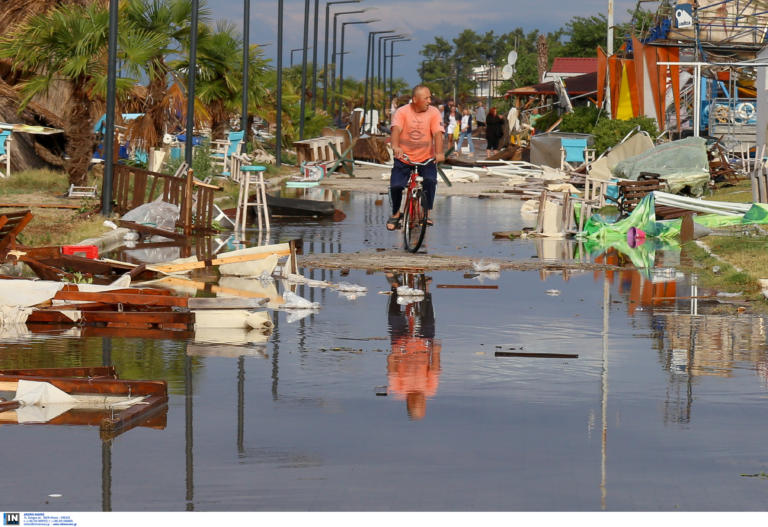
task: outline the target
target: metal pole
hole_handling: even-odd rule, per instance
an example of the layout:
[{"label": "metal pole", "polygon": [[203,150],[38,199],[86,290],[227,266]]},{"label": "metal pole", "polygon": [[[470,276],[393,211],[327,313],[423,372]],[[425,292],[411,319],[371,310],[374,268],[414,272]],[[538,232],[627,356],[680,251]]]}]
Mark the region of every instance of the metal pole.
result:
[{"label": "metal pole", "polygon": [[336,87],[336,58],[337,54],[336,50],[337,30],[337,17],[343,15],[361,13],[365,12],[365,10],[358,10],[354,11],[349,11],[336,13],[334,14],[333,35],[332,64],[332,77],[331,110],[330,114],[335,115],[335,106],[336,98],[334,94]]},{"label": "metal pole", "polygon": [[277,51],[277,83],[276,134],[276,166],[281,166],[282,117],[282,96],[283,44],[283,16],[284,0],[278,0],[278,6]]},{"label": "metal pole", "polygon": [[198,28],[199,0],[192,0],[191,24],[190,45],[188,76],[187,103],[186,137],[185,146],[185,160],[188,166],[192,168],[193,154],[194,109],[195,91],[195,84],[197,68],[196,63]]},{"label": "metal pole", "polygon": [[305,0],[303,35],[302,60],[301,92],[300,105],[299,134],[299,139],[304,140],[304,125],[305,117],[306,95],[307,65],[308,28],[309,24],[309,18],[310,0]]},{"label": "metal pole", "polygon": [[108,61],[107,99],[105,130],[103,138],[103,155],[105,166],[102,188],[102,212],[103,216],[110,216],[112,209],[114,146],[114,122],[116,91],[117,63],[118,10],[118,0],[110,0],[109,9]]},{"label": "metal pole", "polygon": [[[323,84],[323,109],[327,111],[328,107],[328,49],[329,27],[330,7],[332,4],[355,3],[359,3],[361,0],[342,0],[338,1],[327,2],[325,13],[325,29],[324,52]],[[335,31],[334,33],[334,53],[335,51]]]},{"label": "metal pole", "polygon": [[341,58],[340,62],[339,87],[339,99],[340,99],[338,115],[338,124],[341,126],[343,109],[343,74],[345,47],[345,29],[347,25],[366,24],[378,21],[376,20],[367,20],[363,21],[342,22],[341,48],[340,52]]},{"label": "metal pole", "polygon": [[313,44],[312,49],[313,49],[312,72],[313,72],[312,79],[312,111],[316,111],[317,93],[317,42],[318,34],[319,0],[315,0],[314,5],[313,37]]},{"label": "metal pole", "polygon": [[366,67],[364,79],[364,93],[363,116],[363,120],[361,128],[361,133],[365,133],[364,132],[366,121],[366,117],[368,98],[368,87],[369,77],[370,61],[372,42],[374,38],[373,32],[369,32],[368,37],[366,59]]},{"label": "metal pole", "polygon": [[248,103],[249,69],[249,46],[250,0],[244,0],[243,42],[243,69],[242,92],[242,105],[241,128],[244,132],[244,142],[248,141]]},{"label": "metal pole", "polygon": [[390,85],[389,93],[394,93],[393,84],[393,70],[394,56],[395,58],[394,51],[394,42],[401,42],[410,41],[410,38],[398,38],[390,41],[390,75],[389,79]]}]

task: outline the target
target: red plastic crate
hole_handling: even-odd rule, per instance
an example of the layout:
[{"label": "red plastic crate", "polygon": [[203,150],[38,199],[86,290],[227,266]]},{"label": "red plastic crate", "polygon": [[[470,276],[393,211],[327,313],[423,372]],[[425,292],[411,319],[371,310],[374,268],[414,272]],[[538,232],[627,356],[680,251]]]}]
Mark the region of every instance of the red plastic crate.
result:
[{"label": "red plastic crate", "polygon": [[61,252],[65,255],[81,255],[87,258],[92,259],[98,259],[98,247],[94,245],[67,245],[61,247]]}]

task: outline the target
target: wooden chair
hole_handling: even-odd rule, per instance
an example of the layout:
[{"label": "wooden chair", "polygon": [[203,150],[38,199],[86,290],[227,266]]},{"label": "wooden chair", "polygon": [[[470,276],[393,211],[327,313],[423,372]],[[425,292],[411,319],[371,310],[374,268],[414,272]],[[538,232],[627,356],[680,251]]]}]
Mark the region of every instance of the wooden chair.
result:
[{"label": "wooden chair", "polygon": [[723,182],[736,183],[745,177],[734,169],[729,162],[725,151],[719,143],[714,143],[708,150],[710,177],[711,181],[718,183]]},{"label": "wooden chair", "polygon": [[0,261],[3,260],[7,251],[16,248],[16,238],[33,217],[29,210],[25,210],[16,212],[6,213],[0,216]]}]

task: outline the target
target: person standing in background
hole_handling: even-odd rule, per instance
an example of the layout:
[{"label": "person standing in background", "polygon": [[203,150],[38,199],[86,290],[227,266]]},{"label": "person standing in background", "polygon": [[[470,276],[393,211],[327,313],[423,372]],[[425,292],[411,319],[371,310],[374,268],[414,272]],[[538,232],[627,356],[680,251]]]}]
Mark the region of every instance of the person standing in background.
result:
[{"label": "person standing in background", "polygon": [[486,155],[489,157],[496,153],[499,147],[499,142],[503,135],[503,126],[504,118],[498,115],[495,107],[491,107],[486,120],[486,138],[487,142]]},{"label": "person standing in background", "polygon": [[463,115],[461,119],[460,130],[460,134],[456,150],[460,154],[463,146],[464,140],[467,139],[469,146],[470,156],[474,156],[474,146],[472,138],[472,118],[470,110],[467,108],[463,111]]}]

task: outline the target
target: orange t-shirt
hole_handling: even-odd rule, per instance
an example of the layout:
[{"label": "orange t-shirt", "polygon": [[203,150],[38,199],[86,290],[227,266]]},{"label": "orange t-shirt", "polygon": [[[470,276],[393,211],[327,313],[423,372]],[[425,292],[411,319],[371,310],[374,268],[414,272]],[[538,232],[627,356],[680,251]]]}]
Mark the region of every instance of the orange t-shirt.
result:
[{"label": "orange t-shirt", "polygon": [[435,156],[433,144],[433,135],[443,132],[442,117],[438,109],[430,105],[425,112],[418,113],[414,111],[410,103],[398,108],[392,120],[392,127],[398,126],[401,130],[400,139],[400,146],[411,161],[419,163]]}]

